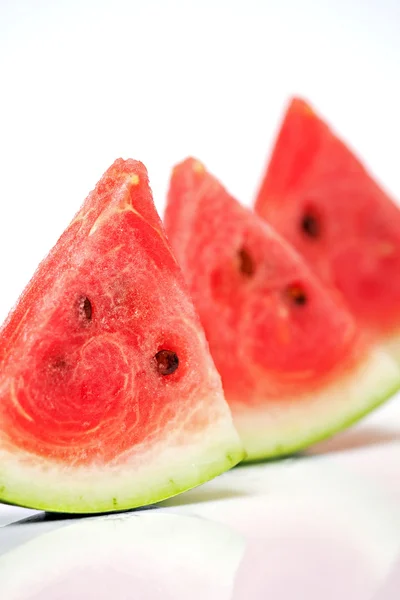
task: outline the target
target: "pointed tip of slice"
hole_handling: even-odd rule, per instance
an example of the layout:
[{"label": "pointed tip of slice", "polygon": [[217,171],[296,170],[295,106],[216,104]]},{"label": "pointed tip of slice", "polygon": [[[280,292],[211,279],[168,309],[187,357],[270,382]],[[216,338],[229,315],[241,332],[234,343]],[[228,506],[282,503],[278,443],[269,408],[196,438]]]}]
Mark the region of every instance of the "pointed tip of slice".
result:
[{"label": "pointed tip of slice", "polygon": [[114,190],[118,189],[121,185],[136,186],[141,182],[148,186],[149,181],[147,169],[143,163],[137,160],[129,158],[127,159],[119,158],[114,161],[104,173],[96,186],[96,191],[103,193],[110,193]]},{"label": "pointed tip of slice", "polygon": [[173,169],[172,169],[170,186],[174,185],[178,180],[178,182],[184,179],[187,187],[189,184],[196,185],[202,180],[201,176],[207,172],[205,165],[201,161],[194,157],[189,156],[185,159],[174,165]]},{"label": "pointed tip of slice", "polygon": [[147,174],[147,170],[144,164],[140,161],[131,158],[125,159],[121,158],[117,158],[107,170],[106,173],[112,174],[115,177],[119,175],[135,173],[139,174]]},{"label": "pointed tip of slice", "polygon": [[298,96],[292,96],[289,100],[286,111],[287,114],[294,113],[301,114],[305,116],[315,116],[315,112],[312,106],[305,98]]}]

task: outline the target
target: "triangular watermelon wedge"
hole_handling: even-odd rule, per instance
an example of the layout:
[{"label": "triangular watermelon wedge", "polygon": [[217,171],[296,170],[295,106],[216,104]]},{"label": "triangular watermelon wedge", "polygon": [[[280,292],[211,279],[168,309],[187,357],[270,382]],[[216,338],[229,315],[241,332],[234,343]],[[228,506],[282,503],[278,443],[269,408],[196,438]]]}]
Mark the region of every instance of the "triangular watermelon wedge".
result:
[{"label": "triangular watermelon wedge", "polygon": [[196,159],[188,159],[175,168],[171,179],[165,221],[168,237],[184,272],[206,333],[215,363],[221,375],[225,394],[233,413],[235,423],[244,443],[250,460],[287,454],[302,448],[345,427],[387,399],[399,386],[399,369],[391,357],[381,350],[367,346],[359,336],[354,320],[337,299],[329,293],[312,273],[298,254],[270,227],[252,212],[241,206]]},{"label": "triangular watermelon wedge", "polygon": [[222,391],[221,382],[209,353],[205,337],[152,201],[146,169],[140,162],[119,159],[106,172],[77,215],[37,271],[1,330],[0,423],[0,500],[34,508],[75,513],[115,511],[156,502],[199,484],[221,473],[241,460],[243,451]]},{"label": "triangular watermelon wedge", "polygon": [[318,276],[341,295],[360,325],[374,337],[387,341],[400,362],[400,209],[378,185],[356,157],[304,100],[294,98],[287,110],[255,203],[255,211],[273,225],[302,255]]}]

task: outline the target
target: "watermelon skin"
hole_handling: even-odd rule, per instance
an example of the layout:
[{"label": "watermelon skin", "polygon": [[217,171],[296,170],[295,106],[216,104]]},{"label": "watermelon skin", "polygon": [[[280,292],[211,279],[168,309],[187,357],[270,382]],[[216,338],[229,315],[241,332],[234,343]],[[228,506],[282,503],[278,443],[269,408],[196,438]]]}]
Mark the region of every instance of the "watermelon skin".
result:
[{"label": "watermelon skin", "polygon": [[399,388],[399,370],[393,359],[380,349],[370,347],[360,335],[353,318],[339,299],[329,293],[296,252],[266,223],[249,210],[240,205],[196,159],[188,159],[175,168],[171,179],[165,221],[167,234],[185,275],[203,325],[217,369],[221,375],[225,394],[233,414],[235,424],[244,443],[248,461],[289,454],[344,428],[383,402]]},{"label": "watermelon skin", "polygon": [[[243,453],[202,329],[153,203],[145,167],[137,161],[119,159],[107,171],[50,253],[40,266],[1,330],[0,425],[0,501],[34,508],[62,512],[86,513],[115,511],[153,503],[181,492],[212,478],[240,461]],[[161,373],[156,356],[162,350],[180,359],[169,374]]]},{"label": "watermelon skin", "polygon": [[[295,97],[288,107],[255,202],[255,211],[265,219],[299,251],[318,276],[342,297],[358,322],[373,338],[398,341],[400,332],[400,211],[390,197],[381,189],[358,159],[304,100]],[[393,343],[394,354],[400,361],[400,344]]]}]

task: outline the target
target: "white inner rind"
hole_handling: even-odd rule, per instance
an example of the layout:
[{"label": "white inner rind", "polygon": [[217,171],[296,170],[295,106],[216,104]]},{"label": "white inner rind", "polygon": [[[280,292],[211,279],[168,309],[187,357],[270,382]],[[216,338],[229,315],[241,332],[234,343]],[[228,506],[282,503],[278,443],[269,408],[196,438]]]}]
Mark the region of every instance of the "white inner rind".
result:
[{"label": "white inner rind", "polygon": [[389,353],[396,361],[400,365],[400,331],[397,332],[388,336],[385,341],[385,348]]},{"label": "white inner rind", "polygon": [[400,386],[400,370],[395,361],[384,350],[377,348],[371,351],[366,358],[353,369],[348,371],[320,390],[290,398],[286,397],[274,403],[263,404],[253,407],[241,405],[232,406],[235,424],[244,443],[248,459],[253,460],[287,454],[303,448],[340,430],[349,425],[389,398]]},{"label": "white inner rind", "polygon": [[243,458],[242,444],[234,428],[228,407],[220,397],[214,404],[209,423],[200,429],[190,425],[190,419],[178,429],[169,429],[160,440],[138,445],[128,451],[114,464],[92,464],[81,466],[67,465],[27,453],[13,446],[4,445],[0,438],[0,500],[40,509],[67,512],[99,512],[137,507],[156,502],[196,486],[227,470]]}]

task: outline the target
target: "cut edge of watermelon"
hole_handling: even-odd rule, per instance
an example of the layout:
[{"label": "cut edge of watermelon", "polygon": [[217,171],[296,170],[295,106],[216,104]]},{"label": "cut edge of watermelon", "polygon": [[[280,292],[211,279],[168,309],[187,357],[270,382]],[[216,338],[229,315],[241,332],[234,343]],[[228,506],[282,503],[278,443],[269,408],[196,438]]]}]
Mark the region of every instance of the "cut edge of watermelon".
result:
[{"label": "cut edge of watermelon", "polygon": [[[248,406],[231,406],[237,430],[244,444],[247,456],[243,462],[248,462],[285,456],[295,453],[348,427],[382,404],[400,389],[400,371],[397,364],[387,352],[380,348],[374,348],[366,358],[351,370],[322,389],[308,395],[283,399],[273,404],[269,403],[263,408],[258,407],[253,409]],[[400,337],[398,343],[400,349]]]},{"label": "cut edge of watermelon", "polygon": [[175,440],[169,438],[147,447],[140,453],[137,448],[122,464],[112,466],[102,464],[80,467],[70,467],[26,453],[13,447],[0,449],[0,502],[46,511],[77,514],[94,514],[127,510],[160,502],[204,483],[230,469],[244,458],[243,446],[230,418],[228,414],[201,432],[180,431]]}]

